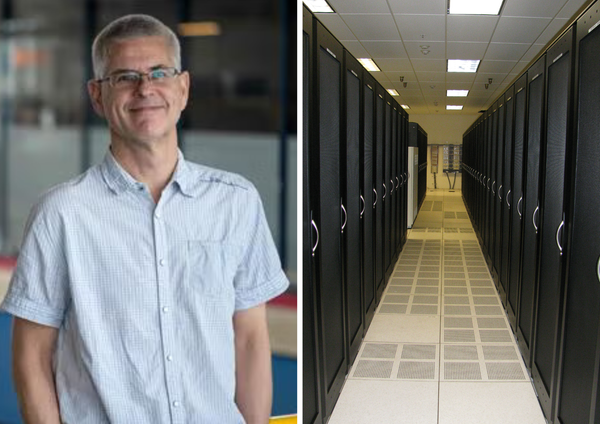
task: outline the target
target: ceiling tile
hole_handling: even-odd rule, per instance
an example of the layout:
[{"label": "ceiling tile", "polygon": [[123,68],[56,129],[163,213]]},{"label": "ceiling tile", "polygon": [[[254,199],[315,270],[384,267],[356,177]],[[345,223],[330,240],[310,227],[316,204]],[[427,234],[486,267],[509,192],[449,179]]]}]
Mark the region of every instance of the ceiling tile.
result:
[{"label": "ceiling tile", "polygon": [[446,82],[449,83],[460,83],[464,84],[467,83],[471,83],[475,80],[476,74],[477,73],[456,73],[452,72],[454,73],[447,73],[446,78]]},{"label": "ceiling tile", "polygon": [[441,72],[438,72],[421,71],[417,73],[417,76],[420,82],[426,83],[427,82],[445,82],[446,78],[446,74],[445,70]]},{"label": "ceiling tile", "polygon": [[525,53],[526,53],[530,46],[529,44],[503,43],[490,43],[483,62],[490,60],[504,60],[508,61],[512,60],[516,61],[520,60]]},{"label": "ceiling tile", "polygon": [[473,83],[473,81],[469,82],[448,82],[450,81],[446,82],[446,88],[448,89],[457,90],[470,89]]},{"label": "ceiling tile", "polygon": [[559,19],[557,18],[552,21],[545,30],[535,41],[536,45],[537,44],[547,45],[562,28],[569,22],[568,19]]},{"label": "ceiling tile", "polygon": [[410,71],[387,71],[385,73],[389,80],[392,81],[400,83],[400,76],[404,77],[404,81],[407,82],[412,83],[410,82],[416,83],[417,79],[414,72]]},{"label": "ceiling tile", "polygon": [[319,14],[315,14],[319,20],[337,39],[341,41],[348,40],[357,40],[356,36],[353,34],[346,24],[339,15],[335,14],[317,13]]},{"label": "ceiling tile", "polygon": [[446,40],[449,42],[457,41],[488,42],[491,38],[499,18],[495,16],[458,16],[448,15],[447,20],[447,36]]},{"label": "ceiling tile", "polygon": [[525,43],[530,44],[535,42],[539,35],[543,33],[545,29],[552,20],[548,18],[531,18],[509,17],[501,17],[492,38],[492,42],[513,43]]},{"label": "ceiling tile", "polygon": [[370,57],[368,53],[359,41],[345,41],[342,43],[347,50],[356,58],[366,58]]},{"label": "ceiling tile", "polygon": [[552,18],[560,11],[566,0],[529,0],[525,1],[519,0],[505,0],[505,4],[502,11],[502,16],[539,17],[545,17]]},{"label": "ceiling tile", "polygon": [[429,0],[425,1],[403,0],[388,0],[388,1],[393,13],[408,14],[432,14],[445,15],[447,11],[447,0]]},{"label": "ceiling tile", "polygon": [[500,61],[484,60],[480,65],[478,72],[478,74],[484,73],[503,74],[508,74],[517,63],[517,61]]},{"label": "ceiling tile", "polygon": [[[410,58],[421,59],[446,59],[446,48],[444,42],[425,42],[427,43],[413,41],[409,42],[405,41],[404,44]],[[424,46],[426,50],[429,50],[429,52],[426,56],[422,52]]]},{"label": "ceiling tile", "polygon": [[401,34],[403,41],[445,41],[445,16],[423,15],[393,15],[396,21]]},{"label": "ceiling tile", "polygon": [[363,41],[362,43],[363,47],[367,50],[372,58],[408,58],[402,42],[400,41]]},{"label": "ceiling tile", "polygon": [[571,19],[577,12],[588,0],[569,0],[561,10],[557,16],[559,18]]},{"label": "ceiling tile", "polygon": [[444,72],[446,69],[446,60],[430,59],[412,59],[412,63],[414,70],[418,72],[421,71]]},{"label": "ceiling tile", "polygon": [[[506,75],[508,75],[508,72],[503,73],[485,72],[478,72],[478,73],[475,79],[475,84],[482,83],[489,83],[489,79],[492,78],[492,85],[497,84],[503,80]],[[513,66],[517,64],[514,62],[510,62]]]},{"label": "ceiling tile", "polygon": [[351,30],[359,40],[401,40],[393,18],[391,14],[383,15],[358,15],[341,15],[343,19]]},{"label": "ceiling tile", "polygon": [[367,2],[363,0],[327,0],[331,7],[338,13],[389,13],[390,11],[388,6],[386,0],[370,0]]},{"label": "ceiling tile", "polygon": [[452,59],[483,59],[483,58],[488,46],[488,43],[459,42],[448,42],[446,48],[447,58]]},{"label": "ceiling tile", "polygon": [[534,44],[529,48],[525,54],[521,59],[521,61],[530,62],[534,59],[537,54],[541,52],[544,47],[544,45],[540,44]]},{"label": "ceiling tile", "polygon": [[404,70],[411,71],[411,73],[413,69],[409,59],[377,59],[376,63],[382,71],[396,71],[400,72]]}]

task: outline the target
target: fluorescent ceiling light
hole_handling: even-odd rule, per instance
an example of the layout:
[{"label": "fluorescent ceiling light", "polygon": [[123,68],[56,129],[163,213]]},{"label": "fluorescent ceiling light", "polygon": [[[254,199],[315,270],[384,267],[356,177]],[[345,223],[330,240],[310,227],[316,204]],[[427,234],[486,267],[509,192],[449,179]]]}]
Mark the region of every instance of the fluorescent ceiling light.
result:
[{"label": "fluorescent ceiling light", "polygon": [[474,73],[476,72],[480,62],[480,60],[453,60],[448,60],[447,71],[450,72],[465,72]]},{"label": "fluorescent ceiling light", "polygon": [[205,21],[207,22],[196,22],[180,23],[178,26],[178,31],[181,36],[217,36],[221,34],[221,28],[219,24],[215,22]]},{"label": "fluorescent ceiling light", "polygon": [[303,0],[304,4],[314,13],[334,13],[334,11],[325,0]]},{"label": "fluorescent ceiling light", "polygon": [[406,109],[410,109],[410,107],[408,105],[402,104],[401,107],[406,110]]},{"label": "fluorescent ceiling light", "polygon": [[393,96],[397,96],[400,94],[394,89],[387,89],[388,93]]},{"label": "fluorescent ceiling light", "polygon": [[503,4],[503,0],[449,0],[449,14],[476,15],[498,15]]},{"label": "fluorescent ceiling light", "polygon": [[373,71],[372,72],[376,71],[380,71],[380,70],[372,59],[368,58],[358,58],[360,59],[356,59],[369,71]]},{"label": "fluorescent ceiling light", "polygon": [[470,90],[449,90],[451,89],[447,90],[447,96],[450,97],[465,97],[468,95],[469,91]]},{"label": "fluorescent ceiling light", "polygon": [[461,110],[463,109],[463,105],[447,105],[446,108],[446,110]]}]

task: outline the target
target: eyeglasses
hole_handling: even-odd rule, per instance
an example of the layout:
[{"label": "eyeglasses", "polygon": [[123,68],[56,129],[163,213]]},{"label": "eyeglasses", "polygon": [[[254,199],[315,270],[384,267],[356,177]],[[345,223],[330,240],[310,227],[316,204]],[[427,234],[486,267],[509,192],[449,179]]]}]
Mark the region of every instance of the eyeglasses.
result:
[{"label": "eyeglasses", "polygon": [[95,80],[99,83],[108,81],[111,87],[120,89],[123,88],[134,88],[138,86],[144,77],[147,77],[148,81],[153,84],[165,84],[180,74],[182,72],[174,68],[156,68],[146,73],[131,70],[125,71],[119,71],[111,74],[103,78]]}]

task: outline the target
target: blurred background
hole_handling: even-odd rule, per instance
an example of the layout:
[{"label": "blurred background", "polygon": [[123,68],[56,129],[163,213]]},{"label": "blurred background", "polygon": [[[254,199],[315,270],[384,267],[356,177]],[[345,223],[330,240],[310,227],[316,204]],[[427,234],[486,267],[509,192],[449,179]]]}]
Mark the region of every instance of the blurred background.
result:
[{"label": "blurred background", "polygon": [[[107,23],[124,14],[143,13],[157,17],[177,33],[181,41],[183,66],[191,75],[190,101],[180,123],[180,143],[186,159],[241,174],[253,182],[261,194],[266,214],[286,272],[292,284],[290,291],[269,305],[269,320],[273,350],[275,393],[273,414],[296,413],[296,122],[297,118],[296,99],[296,4],[285,0],[221,0],[212,2],[190,0],[0,0],[0,300],[4,294],[17,257],[25,222],[30,208],[41,193],[54,185],[77,175],[103,159],[109,140],[106,124],[94,114],[87,95],[86,83],[92,76],[90,48],[94,37]],[[20,423],[10,375],[10,316],[0,313],[0,424]]]}]

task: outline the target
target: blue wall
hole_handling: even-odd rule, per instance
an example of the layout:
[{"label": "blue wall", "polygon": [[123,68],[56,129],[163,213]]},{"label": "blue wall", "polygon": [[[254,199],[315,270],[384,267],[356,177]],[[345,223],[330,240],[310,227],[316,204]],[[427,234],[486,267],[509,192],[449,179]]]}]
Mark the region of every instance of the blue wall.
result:
[{"label": "blue wall", "polygon": [[[10,335],[11,327],[11,316],[0,312],[0,424],[22,424],[18,411],[17,400],[12,382],[10,365],[11,363]],[[274,394],[273,399],[273,415],[278,415],[293,414],[297,413],[296,397],[297,393],[297,363],[295,359],[278,356],[273,356],[273,377],[274,385],[273,390]]]}]

